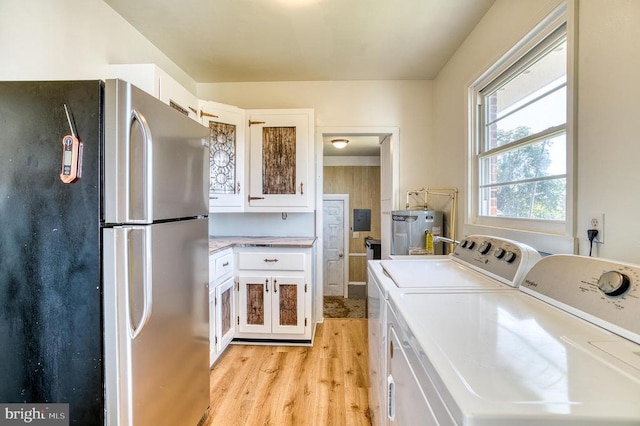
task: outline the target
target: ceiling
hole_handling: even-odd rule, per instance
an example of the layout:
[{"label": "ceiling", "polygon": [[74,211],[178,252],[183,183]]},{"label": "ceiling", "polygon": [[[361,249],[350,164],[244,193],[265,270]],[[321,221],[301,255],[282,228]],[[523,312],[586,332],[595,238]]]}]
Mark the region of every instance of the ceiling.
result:
[{"label": "ceiling", "polygon": [[394,80],[433,79],[490,7],[495,0],[180,0],[104,0],[198,83],[225,82],[352,80]]}]

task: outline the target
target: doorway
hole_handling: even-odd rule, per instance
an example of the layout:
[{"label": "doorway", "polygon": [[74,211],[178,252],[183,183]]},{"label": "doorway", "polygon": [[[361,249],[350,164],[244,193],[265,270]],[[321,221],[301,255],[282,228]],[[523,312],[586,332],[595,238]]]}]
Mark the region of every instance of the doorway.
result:
[{"label": "doorway", "polygon": [[[316,127],[317,176],[318,180],[317,197],[318,214],[316,216],[316,226],[318,239],[323,240],[324,217],[319,208],[323,203],[323,199],[326,167],[337,166],[378,166],[378,175],[366,179],[354,180],[360,182],[379,182],[379,193],[367,193],[370,201],[376,200],[373,206],[356,206],[351,199],[351,208],[372,208],[372,222],[378,230],[372,230],[371,237],[382,240],[382,251],[383,259],[390,251],[391,211],[398,205],[399,195],[399,127]],[[361,298],[366,295],[366,257],[365,248],[362,238],[367,234],[349,236],[348,243],[356,243],[354,253],[349,253],[345,245],[343,260],[348,265],[353,263],[354,267],[345,280],[343,294],[352,295],[356,298]],[[324,273],[329,274],[322,249],[316,251],[317,261],[316,279],[318,284],[325,282]],[[357,147],[361,138],[374,139],[373,147],[375,154],[365,154],[360,151],[351,151],[352,147]],[[325,154],[325,150],[335,150],[331,143],[331,139],[344,138],[349,140],[348,146],[338,158],[335,151]],[[323,312],[325,285],[316,285],[315,307],[317,312]],[[338,188],[326,188],[328,193],[346,193]],[[346,216],[345,225],[349,231],[350,210]],[[319,248],[324,246],[324,241],[319,241]],[[355,193],[362,194],[362,190]],[[374,221],[375,210],[377,215]]]}]

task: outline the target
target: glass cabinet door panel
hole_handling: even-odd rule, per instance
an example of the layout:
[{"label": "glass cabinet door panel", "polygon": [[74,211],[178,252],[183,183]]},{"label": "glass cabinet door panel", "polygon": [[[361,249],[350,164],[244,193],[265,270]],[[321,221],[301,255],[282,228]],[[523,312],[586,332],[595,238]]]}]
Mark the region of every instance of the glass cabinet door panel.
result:
[{"label": "glass cabinet door panel", "polygon": [[278,286],[279,310],[279,324],[286,326],[293,326],[297,325],[298,317],[297,292],[298,290],[297,284],[286,284]]},{"label": "glass cabinet door panel", "polygon": [[263,127],[262,162],[263,160],[262,169],[263,194],[296,194],[296,127]]},{"label": "glass cabinet door panel", "polygon": [[229,331],[231,329],[232,319],[231,303],[232,297],[231,297],[233,289],[232,287],[225,290],[222,294],[220,306],[221,312],[221,332],[223,335],[229,332]]},{"label": "glass cabinet door panel", "polygon": [[236,194],[236,126],[232,124],[221,123],[214,121],[209,121],[210,137],[210,194]]},{"label": "glass cabinet door panel", "polygon": [[304,305],[305,295],[305,281],[304,277],[293,277],[273,276],[272,311],[273,315],[272,326],[272,333],[295,334],[303,334],[305,331],[305,309]]},{"label": "glass cabinet door panel", "polygon": [[250,325],[265,325],[265,311],[264,288],[264,284],[247,284],[247,298],[246,302],[247,306],[247,313],[246,322]]}]

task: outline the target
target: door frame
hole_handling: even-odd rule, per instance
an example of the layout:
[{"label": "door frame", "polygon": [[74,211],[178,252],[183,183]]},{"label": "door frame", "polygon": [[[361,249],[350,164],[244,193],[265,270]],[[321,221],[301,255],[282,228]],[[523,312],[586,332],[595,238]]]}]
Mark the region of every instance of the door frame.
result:
[{"label": "door frame", "polygon": [[[349,275],[349,255],[350,251],[349,240],[350,217],[349,194],[323,194],[323,209],[324,207],[324,201],[343,201],[343,260],[343,295],[346,299],[348,297]],[[323,257],[322,270],[324,267],[324,245],[322,248],[322,259]],[[322,229],[322,236],[324,242],[324,226]],[[322,287],[324,292],[324,277],[323,275]]]},{"label": "door frame", "polygon": [[[398,209],[399,202],[400,170],[400,128],[383,126],[317,126],[315,130],[315,140],[316,166],[315,170],[316,184],[316,234],[317,242],[315,253],[316,261],[315,283],[323,283],[323,268],[319,267],[323,262],[323,252],[317,248],[323,244],[322,234],[323,224],[322,215],[317,211],[322,204],[323,188],[323,168],[324,164],[323,149],[323,139],[324,135],[338,134],[343,135],[376,135],[390,137],[388,147],[389,152],[388,164],[380,165],[382,172],[382,167],[388,167],[392,176],[391,189],[391,194],[381,194],[382,199],[388,198],[388,205],[381,213],[381,220],[382,230],[386,225],[391,233],[391,211]],[[323,312],[323,285],[315,285],[314,298],[316,321],[320,322],[324,321]],[[381,250],[383,254],[390,252],[390,238],[389,241],[381,240]]]}]

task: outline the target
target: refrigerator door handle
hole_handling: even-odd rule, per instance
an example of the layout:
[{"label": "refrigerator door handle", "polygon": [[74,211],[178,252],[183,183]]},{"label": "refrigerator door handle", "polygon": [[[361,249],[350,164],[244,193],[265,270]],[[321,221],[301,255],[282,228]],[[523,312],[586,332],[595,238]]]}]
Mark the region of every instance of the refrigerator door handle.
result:
[{"label": "refrigerator door handle", "polygon": [[129,227],[125,229],[124,260],[124,271],[125,289],[127,302],[128,326],[131,339],[135,340],[140,334],[151,317],[152,309],[152,298],[151,265],[150,255],[151,251],[151,241],[148,228],[138,227]]},{"label": "refrigerator door handle", "polygon": [[143,221],[148,223],[152,220],[153,172],[152,163],[153,165],[153,141],[148,123],[143,114],[134,108],[131,111],[131,117],[128,146],[128,157],[127,172],[128,176],[126,188],[126,199],[128,204],[127,213],[127,222],[132,221]]}]

